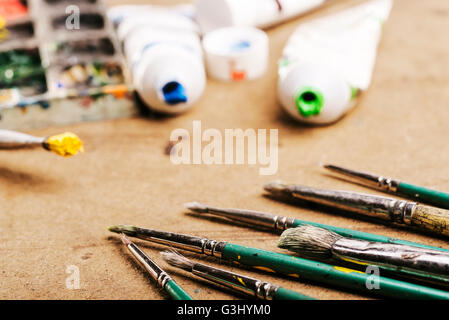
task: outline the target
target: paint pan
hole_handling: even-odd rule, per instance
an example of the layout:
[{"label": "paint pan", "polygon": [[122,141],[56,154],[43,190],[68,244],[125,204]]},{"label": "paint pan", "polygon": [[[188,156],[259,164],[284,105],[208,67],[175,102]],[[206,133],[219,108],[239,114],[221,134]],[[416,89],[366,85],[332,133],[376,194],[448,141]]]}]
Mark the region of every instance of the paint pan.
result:
[{"label": "paint pan", "polygon": [[0,17],[2,17],[8,21],[14,21],[26,19],[28,16],[28,1],[24,0],[1,0],[0,9]]},{"label": "paint pan", "polygon": [[57,66],[50,68],[48,74],[50,90],[55,92],[67,89],[87,90],[90,88],[100,87],[110,85],[117,85],[124,82],[124,77],[121,65],[112,61],[113,62],[100,62],[82,63],[71,65],[61,66]]},{"label": "paint pan", "polygon": [[75,64],[81,61],[87,61],[98,60],[107,57],[107,58],[115,56],[117,52],[113,43],[110,39],[106,37],[100,38],[82,39],[71,41],[56,41],[46,47],[46,53],[54,64]]},{"label": "paint pan", "polygon": [[[115,35],[113,26],[106,17],[106,10],[102,1],[81,0],[77,1],[34,0],[20,3],[24,9],[21,19],[8,20],[7,39],[0,43],[0,64],[5,69],[0,75],[0,129],[19,130],[79,122],[118,118],[136,115],[139,111],[134,102],[133,90],[119,45]],[[67,19],[72,15],[79,12],[79,29],[76,19]],[[70,5],[76,5],[76,13],[68,10]],[[14,1],[15,0],[2,0],[1,4]],[[12,55],[12,60],[8,62],[7,58]]]},{"label": "paint pan", "polygon": [[27,96],[36,95],[44,93],[47,89],[45,71],[42,65],[38,49],[37,47],[32,49],[22,49],[12,50],[4,52],[0,52],[0,88],[7,89],[17,88],[18,92],[22,95]]},{"label": "paint pan", "polygon": [[[102,15],[95,13],[81,13],[79,16],[79,28],[75,27],[70,31],[83,32],[93,30],[99,30],[104,28],[105,24],[105,19]],[[63,16],[54,17],[51,23],[53,29],[58,30],[62,29],[67,30],[67,24],[68,15],[61,15]]]},{"label": "paint pan", "polygon": [[35,32],[34,28],[34,24],[30,21],[24,21],[26,22],[21,22],[7,25],[4,29],[0,31],[0,48],[9,48],[15,46],[24,45],[24,41],[26,41],[33,38]]}]

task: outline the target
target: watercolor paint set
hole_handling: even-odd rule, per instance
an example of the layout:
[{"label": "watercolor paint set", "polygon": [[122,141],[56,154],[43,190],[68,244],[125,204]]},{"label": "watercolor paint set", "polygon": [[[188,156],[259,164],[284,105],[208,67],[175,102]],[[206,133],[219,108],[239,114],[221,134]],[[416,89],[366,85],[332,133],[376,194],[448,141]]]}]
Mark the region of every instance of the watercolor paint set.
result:
[{"label": "watercolor paint set", "polygon": [[58,125],[64,125],[77,122],[109,119],[132,116],[138,112],[133,99],[133,91],[123,57],[112,26],[107,18],[104,4],[98,0],[78,0],[75,5],[69,0],[0,0],[0,129],[26,129]]}]

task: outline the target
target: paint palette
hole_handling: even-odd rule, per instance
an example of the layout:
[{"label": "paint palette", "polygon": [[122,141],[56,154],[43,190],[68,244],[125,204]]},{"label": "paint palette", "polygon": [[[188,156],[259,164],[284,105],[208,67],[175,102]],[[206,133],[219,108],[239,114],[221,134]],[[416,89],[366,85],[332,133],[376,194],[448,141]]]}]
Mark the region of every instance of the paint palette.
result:
[{"label": "paint palette", "polygon": [[83,121],[99,120],[131,116],[139,113],[133,101],[133,89],[130,84],[128,72],[112,26],[105,13],[105,8],[101,0],[80,0],[76,1],[60,0],[0,0],[0,128],[11,129],[25,129],[56,125],[63,125]]}]

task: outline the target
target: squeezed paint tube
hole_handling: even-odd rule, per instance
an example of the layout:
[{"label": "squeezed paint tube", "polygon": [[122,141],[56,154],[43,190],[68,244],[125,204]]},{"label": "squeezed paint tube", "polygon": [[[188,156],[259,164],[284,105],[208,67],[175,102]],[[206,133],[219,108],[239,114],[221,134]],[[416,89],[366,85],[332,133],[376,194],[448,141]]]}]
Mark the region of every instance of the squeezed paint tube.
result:
[{"label": "squeezed paint tube", "polygon": [[194,5],[190,4],[182,4],[180,5],[171,6],[145,5],[122,5],[114,6],[109,9],[107,13],[108,18],[112,21],[115,27],[119,27],[124,20],[129,20],[126,18],[132,17],[134,18],[142,16],[150,16],[166,26],[167,24],[163,20],[157,18],[159,13],[165,14],[166,13],[176,13],[185,17],[193,21],[195,18],[195,13],[196,11]]},{"label": "squeezed paint tube", "polygon": [[279,62],[278,96],[283,107],[292,117],[300,121],[316,124],[325,124],[334,122],[339,119],[354,106],[359,92],[368,88],[370,84],[383,22],[388,18],[392,4],[392,0],[375,0],[327,17],[323,18],[300,25],[290,37]]},{"label": "squeezed paint tube", "polygon": [[206,79],[202,49],[197,27],[194,21],[176,11],[158,9],[150,14],[151,10],[144,10],[140,13],[124,18],[118,27],[117,31],[119,36],[123,41],[124,52],[131,70],[134,85],[143,102],[156,111],[174,114],[186,111],[201,97],[205,87]]},{"label": "squeezed paint tube", "polygon": [[251,26],[261,28],[265,28],[306,12],[311,10],[323,4],[326,0],[196,0],[196,6],[197,12],[196,17],[203,33],[219,28],[231,26]]}]

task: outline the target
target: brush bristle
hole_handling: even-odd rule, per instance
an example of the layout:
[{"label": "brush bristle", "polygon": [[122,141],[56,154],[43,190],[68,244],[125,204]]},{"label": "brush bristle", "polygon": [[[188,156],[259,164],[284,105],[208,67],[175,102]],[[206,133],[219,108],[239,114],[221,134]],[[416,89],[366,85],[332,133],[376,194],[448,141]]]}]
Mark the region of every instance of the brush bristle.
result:
[{"label": "brush bristle", "polygon": [[199,213],[207,213],[208,211],[208,210],[207,206],[202,204],[198,202],[189,202],[184,204],[185,208],[186,208],[192,211]]},{"label": "brush bristle", "polygon": [[125,245],[128,245],[132,243],[131,240],[130,240],[122,233],[121,232],[120,237],[122,241]]},{"label": "brush bristle", "polygon": [[171,265],[188,271],[192,271],[194,264],[192,261],[173,250],[167,251],[169,250],[161,252],[161,254],[164,260]]},{"label": "brush bristle", "polygon": [[343,237],[335,233],[322,228],[309,225],[305,225],[285,230],[281,235],[278,243],[278,247],[295,252],[305,257],[314,258],[318,257],[323,258],[328,258],[332,257],[332,247],[335,242]]},{"label": "brush bristle", "polygon": [[135,236],[136,232],[136,227],[135,227],[131,225],[114,225],[116,226],[112,226],[108,227],[108,230],[112,232],[125,234],[129,236]]},{"label": "brush bristle", "polygon": [[265,185],[264,186],[264,190],[265,190],[272,193],[283,193],[288,185],[282,181],[280,180],[275,180],[277,181],[273,181]]}]

